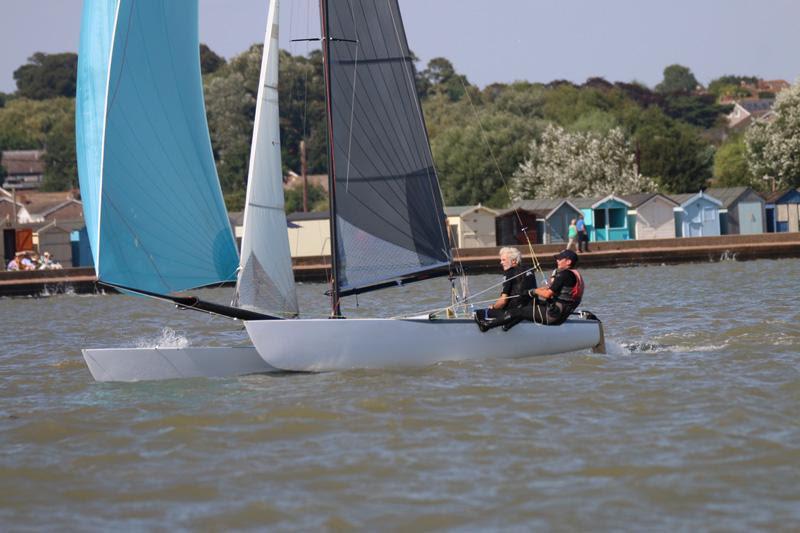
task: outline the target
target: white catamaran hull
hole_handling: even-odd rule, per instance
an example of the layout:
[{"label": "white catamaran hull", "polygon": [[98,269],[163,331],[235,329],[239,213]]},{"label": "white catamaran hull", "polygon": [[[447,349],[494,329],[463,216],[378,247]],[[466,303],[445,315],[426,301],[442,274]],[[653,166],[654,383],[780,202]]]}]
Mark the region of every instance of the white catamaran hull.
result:
[{"label": "white catamaran hull", "polygon": [[86,349],[82,350],[85,360],[92,375],[96,381],[120,381],[124,382],[202,377],[225,377],[278,371],[261,358],[254,347],[233,347],[229,348],[205,347],[168,348],[138,348]]},{"label": "white catamaran hull", "polygon": [[288,371],[329,371],[359,368],[374,368],[424,366],[443,361],[475,360],[493,358],[518,358],[540,355],[548,355],[595,348],[603,343],[602,324],[597,320],[572,319],[559,326],[546,326],[530,323],[521,323],[506,333],[499,327],[482,334],[472,320],[385,319],[309,319],[307,320],[251,321],[245,322],[248,333],[259,354],[270,365]]}]

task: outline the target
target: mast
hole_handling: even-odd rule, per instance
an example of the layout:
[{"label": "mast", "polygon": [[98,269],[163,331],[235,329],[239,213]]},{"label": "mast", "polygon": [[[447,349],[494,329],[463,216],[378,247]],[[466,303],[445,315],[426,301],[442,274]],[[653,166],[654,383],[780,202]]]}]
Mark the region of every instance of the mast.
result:
[{"label": "mast", "polygon": [[340,316],[339,290],[337,280],[337,249],[338,243],[337,232],[335,195],[336,187],[333,136],[332,103],[330,82],[331,78],[330,65],[330,43],[331,39],[329,33],[330,29],[328,17],[328,0],[320,0],[320,9],[324,80],[326,96],[326,109],[328,144],[329,212],[331,242],[330,246],[331,258],[331,318]]}]

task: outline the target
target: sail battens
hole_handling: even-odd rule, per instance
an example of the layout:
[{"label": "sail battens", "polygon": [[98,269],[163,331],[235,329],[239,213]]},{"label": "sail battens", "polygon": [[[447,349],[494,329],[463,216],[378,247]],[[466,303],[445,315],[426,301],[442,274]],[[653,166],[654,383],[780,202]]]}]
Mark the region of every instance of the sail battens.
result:
[{"label": "sail battens", "polygon": [[450,264],[450,255],[441,195],[415,87],[413,62],[402,28],[398,29],[399,13],[397,1],[352,0],[348,2],[324,2],[328,23],[329,109],[333,190],[332,216],[335,227],[334,279],[342,295],[370,286],[376,286]]},{"label": "sail battens", "polygon": [[285,208],[284,205],[267,205],[259,204],[251,202],[248,202],[247,205],[251,207],[263,209],[274,210],[278,211],[283,212]]}]

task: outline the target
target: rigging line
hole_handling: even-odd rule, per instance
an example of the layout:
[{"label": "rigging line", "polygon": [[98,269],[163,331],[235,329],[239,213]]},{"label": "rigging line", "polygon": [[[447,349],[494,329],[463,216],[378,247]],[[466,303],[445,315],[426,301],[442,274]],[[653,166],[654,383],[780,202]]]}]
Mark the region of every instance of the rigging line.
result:
[{"label": "rigging line", "polygon": [[[475,294],[465,298],[464,302],[470,302],[473,298],[481,295],[499,286],[501,286],[507,282],[533,271],[535,267],[532,267],[520,273],[519,273],[511,278],[503,278],[503,281],[494,284],[479,292]],[[511,298],[508,295],[507,298]]]},{"label": "rigging line", "polygon": [[[478,123],[482,138],[489,152],[493,162],[504,185],[506,191],[509,198],[509,202],[513,202],[510,189],[490,144],[486,132],[471,96],[465,84],[462,76],[457,76],[460,82]],[[531,242],[527,231],[523,231],[527,242],[534,268],[544,277],[545,276]],[[518,209],[513,209],[522,229],[528,227],[523,224]]]},{"label": "rigging line", "polygon": [[[455,310],[456,307],[465,307],[466,309],[466,304],[463,303],[457,306],[449,305],[451,306],[442,307],[404,314],[395,316],[390,318],[396,319],[409,318],[420,315],[425,314],[435,313],[440,311]],[[496,301],[496,299],[491,299],[474,302],[472,304],[481,304],[490,303]],[[517,296],[512,297],[507,298],[509,299],[516,298]]]},{"label": "rigging line", "polygon": [[[418,114],[421,126],[427,140],[427,151],[431,161],[435,165],[425,124],[424,117],[416,90],[415,80],[413,74],[408,72],[408,65],[405,64],[406,78],[410,86],[411,92]],[[387,4],[395,32],[397,42],[401,50],[404,49],[402,44],[405,40],[407,46],[407,40],[401,38],[397,23],[392,9],[391,0],[387,0]],[[437,198],[431,184],[430,191],[436,205],[442,206],[441,215],[444,215],[444,200],[441,189],[437,182],[436,181],[439,194],[438,199],[439,203],[436,202]],[[447,222],[446,216],[439,226],[440,235],[443,244],[449,242],[444,232],[444,226]],[[450,252],[446,255],[450,256]],[[435,166],[433,166],[434,170],[435,173]]]}]

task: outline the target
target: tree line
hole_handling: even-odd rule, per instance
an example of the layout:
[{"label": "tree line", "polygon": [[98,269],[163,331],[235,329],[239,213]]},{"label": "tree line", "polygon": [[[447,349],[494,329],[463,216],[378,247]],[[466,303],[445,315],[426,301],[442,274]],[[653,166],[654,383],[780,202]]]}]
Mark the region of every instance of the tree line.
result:
[{"label": "tree line", "polygon": [[[422,102],[434,157],[446,203],[453,205],[477,204],[502,207],[519,198],[573,196],[650,191],[670,193],[694,192],[707,185],[727,186],[748,185],[762,190],[768,185],[762,176],[770,176],[781,186],[800,186],[800,95],[797,83],[779,96],[775,108],[777,119],[768,124],[755,123],[744,133],[729,133],[725,116],[732,106],[718,104],[721,96],[743,97],[742,82],[755,83],[753,76],[723,76],[702,89],[689,68],[672,64],[665,69],[663,81],[651,89],[640,83],[610,82],[602,78],[591,78],[581,85],[560,79],[546,84],[523,81],[476,87],[445,58],[435,58],[416,72],[416,86]],[[77,55],[37,53],[13,73],[18,88],[13,94],[0,94],[0,150],[46,149],[45,190],[64,190],[77,187],[74,117]],[[235,211],[243,207],[261,60],[262,45],[256,45],[228,61],[201,44],[200,55],[209,127],[217,168],[228,208]],[[327,139],[321,52],[296,56],[281,50],[279,96],[283,170],[300,172],[300,140],[305,141],[309,173],[327,172]],[[302,201],[296,192],[287,195],[287,210],[298,209]],[[311,190],[311,202],[324,209],[324,191]]]}]

